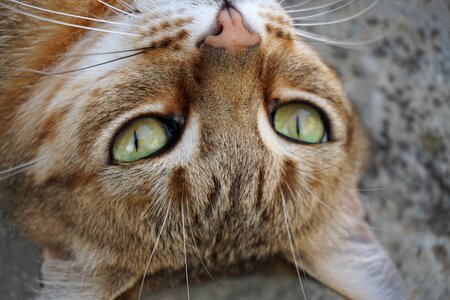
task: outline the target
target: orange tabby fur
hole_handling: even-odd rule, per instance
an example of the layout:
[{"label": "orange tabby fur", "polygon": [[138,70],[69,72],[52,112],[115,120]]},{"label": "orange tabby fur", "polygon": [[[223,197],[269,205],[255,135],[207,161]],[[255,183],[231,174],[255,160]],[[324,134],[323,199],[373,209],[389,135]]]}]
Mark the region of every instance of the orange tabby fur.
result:
[{"label": "orange tabby fur", "polygon": [[[185,18],[171,18],[175,12],[168,7],[161,11],[143,13],[132,29],[142,37],[128,39],[128,49],[154,46],[149,50],[101,72],[95,69],[54,76],[38,76],[12,68],[18,67],[57,72],[79,68],[85,57],[70,54],[91,53],[93,48],[106,34],[37,21],[1,8],[0,84],[0,170],[38,158],[42,158],[24,172],[0,181],[0,200],[12,222],[32,241],[44,250],[43,274],[45,283],[42,299],[113,299],[136,285],[143,276],[162,276],[184,269],[182,210],[186,219],[189,269],[194,273],[203,269],[198,253],[208,267],[218,273],[244,261],[258,261],[279,257],[294,264],[286,223],[290,228],[299,267],[349,299],[406,299],[400,279],[368,227],[356,189],[365,161],[366,144],[359,121],[336,76],[305,43],[296,40],[288,16],[274,3],[264,4],[254,1],[263,24],[261,45],[236,54],[195,44],[199,39],[190,30],[197,19],[187,13]],[[128,121],[138,116],[154,114],[175,118],[183,124],[182,135],[173,147],[159,156],[127,165],[111,163],[109,146],[116,132]],[[305,146],[291,143],[278,136],[271,127],[270,112],[275,105],[298,99],[310,102],[323,110],[330,120],[331,142],[324,144]],[[27,1],[37,6],[84,15],[86,11],[107,20],[119,18],[98,1],[83,0],[74,7],[72,1]],[[94,22],[57,16],[56,19],[91,27],[99,26]],[[145,268],[162,228],[159,245],[145,275]],[[238,9],[246,1],[233,1]],[[107,1],[118,8],[119,1]]]}]

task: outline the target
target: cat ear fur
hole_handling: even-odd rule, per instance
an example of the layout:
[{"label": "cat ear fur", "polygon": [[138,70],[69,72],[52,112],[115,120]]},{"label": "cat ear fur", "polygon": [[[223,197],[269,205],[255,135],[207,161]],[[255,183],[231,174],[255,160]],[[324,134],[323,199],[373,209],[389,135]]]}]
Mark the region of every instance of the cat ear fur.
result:
[{"label": "cat ear fur", "polygon": [[409,298],[399,274],[385,251],[379,243],[365,220],[364,208],[356,195],[346,195],[353,198],[345,201],[351,205],[341,213],[333,213],[333,221],[329,220],[319,231],[320,233],[313,242],[299,250],[302,268],[312,276],[339,293],[348,299],[381,300],[405,300]]},{"label": "cat ear fur", "polygon": [[132,274],[109,270],[84,271],[77,267],[75,261],[67,255],[62,253],[55,254],[47,250],[43,250],[43,262],[41,267],[42,287],[41,293],[37,300],[58,300],[62,299],[69,300],[81,299],[92,300],[107,300],[114,299],[134,286],[140,278]]}]

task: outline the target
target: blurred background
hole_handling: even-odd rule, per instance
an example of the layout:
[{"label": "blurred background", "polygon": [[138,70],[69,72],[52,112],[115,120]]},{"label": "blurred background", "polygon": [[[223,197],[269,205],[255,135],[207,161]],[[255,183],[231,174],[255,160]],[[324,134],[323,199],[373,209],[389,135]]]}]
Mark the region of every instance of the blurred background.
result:
[{"label": "blurred background", "polygon": [[[321,53],[327,63],[335,68],[342,79],[344,87],[358,110],[371,142],[371,165],[361,183],[362,197],[369,212],[373,226],[384,229],[374,232],[387,249],[402,275],[412,299],[442,300],[450,298],[450,0],[327,0],[285,0],[282,5],[292,12],[299,35]],[[191,285],[191,300],[213,299],[218,300],[232,299],[290,300],[303,298],[297,278],[265,271],[247,277],[236,279],[221,278],[211,282]],[[39,263],[39,251],[0,224],[0,299],[30,299],[38,285]],[[310,279],[303,278],[307,299],[340,299],[337,295]],[[182,286],[146,298],[150,300],[186,299],[186,288]]]}]

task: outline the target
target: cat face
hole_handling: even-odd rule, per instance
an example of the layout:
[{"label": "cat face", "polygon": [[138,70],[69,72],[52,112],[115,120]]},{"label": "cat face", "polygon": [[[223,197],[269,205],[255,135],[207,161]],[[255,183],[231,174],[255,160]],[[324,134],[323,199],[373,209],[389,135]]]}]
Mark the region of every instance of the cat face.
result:
[{"label": "cat face", "polygon": [[[46,250],[48,260],[60,251],[69,255],[73,274],[93,271],[93,285],[98,284],[96,295],[110,294],[105,286],[119,286],[110,296],[122,292],[143,276],[184,269],[187,260],[191,270],[203,268],[202,263],[218,272],[241,261],[258,260],[279,256],[296,265],[348,297],[371,299],[401,299],[405,297],[399,278],[365,222],[356,187],[364,163],[365,143],[358,120],[335,75],[306,44],[296,38],[289,17],[275,1],[242,0],[229,3],[206,1],[140,1],[109,4],[124,8],[118,15],[108,13],[102,3],[82,2],[83,7],[106,21],[101,25],[88,25],[96,29],[76,36],[67,37],[67,27],[57,24],[53,32],[34,37],[42,42],[32,49],[37,55],[48,49],[50,56],[62,55],[52,71],[24,91],[18,83],[10,85],[11,95],[23,95],[21,102],[13,102],[14,117],[8,120],[0,142],[3,149],[15,149],[2,158],[2,166],[21,163],[24,158],[36,161],[27,171],[3,182],[2,191],[12,218],[31,239]],[[205,41],[208,36],[220,35],[223,28],[217,26],[217,16],[228,4],[239,12],[246,30],[260,38],[250,47],[232,49],[212,46]],[[55,270],[44,265],[44,273],[51,279]],[[49,44],[66,43],[62,46],[49,50]],[[119,280],[121,272],[133,280]]]}]

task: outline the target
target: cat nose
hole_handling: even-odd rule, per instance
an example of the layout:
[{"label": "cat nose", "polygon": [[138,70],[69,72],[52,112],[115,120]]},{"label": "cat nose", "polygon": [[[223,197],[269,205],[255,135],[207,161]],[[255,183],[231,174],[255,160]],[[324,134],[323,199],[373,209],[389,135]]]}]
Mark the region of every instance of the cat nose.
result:
[{"label": "cat nose", "polygon": [[227,7],[222,10],[217,17],[218,31],[218,35],[210,35],[205,38],[205,44],[214,48],[218,48],[232,50],[246,49],[260,44],[261,38],[259,34],[250,32],[246,27],[241,13],[231,7]]}]

